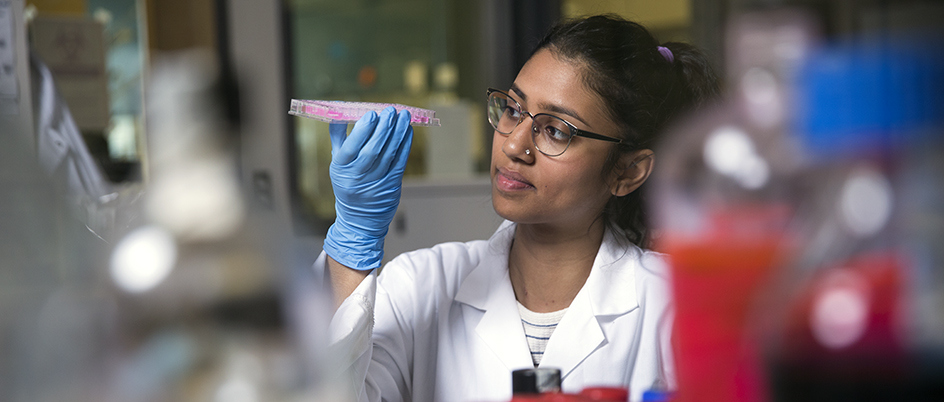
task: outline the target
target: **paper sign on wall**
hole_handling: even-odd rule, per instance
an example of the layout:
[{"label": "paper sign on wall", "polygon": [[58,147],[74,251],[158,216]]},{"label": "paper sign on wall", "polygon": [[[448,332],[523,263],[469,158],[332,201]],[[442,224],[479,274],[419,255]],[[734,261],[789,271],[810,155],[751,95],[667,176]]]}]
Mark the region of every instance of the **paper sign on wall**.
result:
[{"label": "paper sign on wall", "polygon": [[66,101],[79,128],[84,131],[104,131],[110,121],[105,50],[103,27],[99,22],[86,17],[40,17],[33,20],[30,27],[33,49],[51,71],[61,95]]},{"label": "paper sign on wall", "polygon": [[14,114],[18,113],[18,88],[16,70],[15,45],[14,36],[14,19],[12,2],[9,0],[0,0],[0,114]]}]

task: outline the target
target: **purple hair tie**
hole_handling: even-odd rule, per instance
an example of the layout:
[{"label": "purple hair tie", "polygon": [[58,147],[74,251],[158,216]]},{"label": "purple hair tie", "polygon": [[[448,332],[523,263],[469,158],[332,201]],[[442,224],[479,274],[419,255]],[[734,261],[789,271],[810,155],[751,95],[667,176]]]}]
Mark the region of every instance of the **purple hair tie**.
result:
[{"label": "purple hair tie", "polygon": [[657,49],[664,59],[670,63],[670,64],[674,62],[674,56],[670,49],[666,48],[668,47],[659,46],[658,45]]}]

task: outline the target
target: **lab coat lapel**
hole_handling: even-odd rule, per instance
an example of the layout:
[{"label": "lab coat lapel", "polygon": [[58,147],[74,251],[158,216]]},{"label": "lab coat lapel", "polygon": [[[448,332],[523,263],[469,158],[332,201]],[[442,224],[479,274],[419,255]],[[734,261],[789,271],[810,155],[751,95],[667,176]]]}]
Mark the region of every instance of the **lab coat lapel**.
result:
[{"label": "lab coat lapel", "polygon": [[[634,274],[635,266],[626,262],[636,260],[631,258],[623,259],[626,253],[639,252],[635,247],[620,246],[613,233],[607,231],[586,283],[580,290],[550,338],[540,366],[560,368],[563,379],[592,353],[609,342],[629,342],[633,340],[607,339],[604,326],[599,318],[603,316],[616,316],[628,313],[638,307]],[[603,320],[609,323],[613,320]]]},{"label": "lab coat lapel", "polygon": [[463,281],[457,294],[456,301],[466,304],[479,310],[483,310],[483,315],[475,328],[475,332],[509,370],[534,366],[517,309],[517,304],[508,274],[507,263],[510,246],[514,231],[514,225],[506,221],[489,241],[489,252]]},{"label": "lab coat lapel", "polygon": [[605,337],[602,329],[593,313],[591,304],[584,288],[573,301],[552,335],[548,343],[540,365],[542,367],[559,368],[563,379],[582,361],[594,351],[605,343]]},{"label": "lab coat lapel", "polygon": [[516,301],[506,269],[500,280],[493,282],[491,295],[488,299],[484,315],[476,328],[476,332],[489,347],[495,353],[508,369],[533,367],[529,349],[516,305]]}]

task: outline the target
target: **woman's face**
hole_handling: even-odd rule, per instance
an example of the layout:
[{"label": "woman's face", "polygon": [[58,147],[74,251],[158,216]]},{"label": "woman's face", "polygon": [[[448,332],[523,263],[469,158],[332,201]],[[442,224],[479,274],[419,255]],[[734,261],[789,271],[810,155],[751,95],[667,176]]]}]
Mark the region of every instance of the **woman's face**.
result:
[{"label": "woman's face", "polygon": [[[507,136],[494,132],[491,165],[492,197],[494,209],[501,217],[521,224],[546,224],[563,229],[586,229],[601,213],[611,194],[611,188],[602,175],[604,161],[614,143],[575,136],[564,154],[554,157],[547,156],[534,148],[531,136],[532,119],[526,115],[520,124]],[[549,50],[543,49],[536,53],[522,68],[508,93],[528,112],[534,115],[545,113],[561,117],[580,129],[616,138],[617,126],[605,116],[602,99],[587,88],[583,82],[577,64],[560,59]]]}]

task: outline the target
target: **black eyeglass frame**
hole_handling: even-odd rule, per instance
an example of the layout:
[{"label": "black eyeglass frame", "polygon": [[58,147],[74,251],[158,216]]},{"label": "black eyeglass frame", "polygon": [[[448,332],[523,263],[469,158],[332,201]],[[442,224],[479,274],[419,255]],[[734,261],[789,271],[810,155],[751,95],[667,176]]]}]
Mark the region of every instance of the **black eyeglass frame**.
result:
[{"label": "black eyeglass frame", "polygon": [[[516,100],[507,93],[501,90],[493,88],[488,88],[486,93],[487,97],[487,108],[493,93],[498,93],[503,95],[513,102],[521,113],[512,131],[524,120],[525,115],[529,116],[532,121],[532,133],[533,131],[534,119],[538,116],[545,115],[559,120],[565,123],[570,130],[570,134],[567,144],[561,152],[556,154],[550,154],[539,148],[535,142],[533,133],[532,136],[532,143],[537,150],[548,156],[554,157],[562,155],[568,149],[574,136],[578,136],[586,138],[600,140],[619,144],[623,142],[622,139],[615,138],[579,129],[567,120],[560,117],[546,113],[541,113],[533,115],[522,107]],[[492,122],[491,118],[487,119],[496,131],[505,136],[509,135],[512,132],[505,133],[499,130],[496,122]],[[487,117],[490,116],[487,110]]]}]

